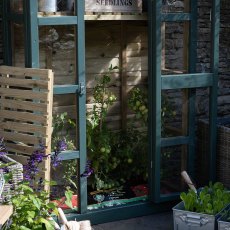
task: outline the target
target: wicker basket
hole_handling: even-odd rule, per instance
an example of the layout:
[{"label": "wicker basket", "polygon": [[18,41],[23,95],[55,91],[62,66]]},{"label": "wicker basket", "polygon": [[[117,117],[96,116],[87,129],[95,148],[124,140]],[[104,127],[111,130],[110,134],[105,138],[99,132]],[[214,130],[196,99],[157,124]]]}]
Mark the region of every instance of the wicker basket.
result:
[{"label": "wicker basket", "polygon": [[12,175],[12,180],[9,182],[11,183],[5,183],[2,194],[0,198],[0,203],[6,201],[11,197],[14,192],[14,189],[17,188],[18,183],[23,180],[23,168],[22,164],[19,163],[7,156],[1,156],[0,158],[0,162],[5,163],[5,164],[8,163],[12,162],[15,163],[7,167],[10,173],[11,171]]},{"label": "wicker basket", "polygon": [[[226,187],[230,189],[230,118],[226,118],[222,119],[217,119],[217,139],[216,166],[217,180],[223,183]],[[197,170],[198,174],[199,182],[201,182],[201,186],[208,183],[209,159],[208,149],[209,143],[209,122],[206,120],[198,120],[198,140],[197,147],[198,145],[197,158]]]}]

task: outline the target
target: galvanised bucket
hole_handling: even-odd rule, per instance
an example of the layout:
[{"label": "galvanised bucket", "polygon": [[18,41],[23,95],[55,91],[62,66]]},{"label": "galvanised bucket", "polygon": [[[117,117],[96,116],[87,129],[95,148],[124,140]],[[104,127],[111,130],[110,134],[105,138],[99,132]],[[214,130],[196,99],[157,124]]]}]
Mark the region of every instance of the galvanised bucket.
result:
[{"label": "galvanised bucket", "polygon": [[38,5],[38,11],[43,12],[56,12],[57,10],[57,0],[39,0]]}]

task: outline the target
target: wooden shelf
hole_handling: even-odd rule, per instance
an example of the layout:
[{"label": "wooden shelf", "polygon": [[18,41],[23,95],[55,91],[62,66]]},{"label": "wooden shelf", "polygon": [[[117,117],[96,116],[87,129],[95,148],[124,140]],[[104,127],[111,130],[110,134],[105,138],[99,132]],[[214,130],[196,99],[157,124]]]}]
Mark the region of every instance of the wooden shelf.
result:
[{"label": "wooden shelf", "polygon": [[145,13],[141,13],[143,14],[86,14],[85,16],[85,20],[89,20],[87,21],[94,20],[147,20],[147,14]]},{"label": "wooden shelf", "polygon": [[[124,13],[94,13],[96,14],[90,13],[86,13],[84,17],[86,21],[92,21],[96,20],[100,21],[101,20],[147,20],[147,13],[126,14]],[[38,12],[39,19],[40,18],[45,17],[70,16],[75,16],[69,12],[64,12],[46,13]]]}]

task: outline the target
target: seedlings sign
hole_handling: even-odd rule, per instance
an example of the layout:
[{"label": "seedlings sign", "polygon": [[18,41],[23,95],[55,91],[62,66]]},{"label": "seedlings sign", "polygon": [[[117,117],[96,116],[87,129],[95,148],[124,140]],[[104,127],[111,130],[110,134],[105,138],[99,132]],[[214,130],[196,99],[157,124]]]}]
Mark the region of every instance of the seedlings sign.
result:
[{"label": "seedlings sign", "polygon": [[130,12],[128,13],[135,12],[141,12],[142,10],[142,0],[86,0],[85,3],[85,11],[88,12]]}]

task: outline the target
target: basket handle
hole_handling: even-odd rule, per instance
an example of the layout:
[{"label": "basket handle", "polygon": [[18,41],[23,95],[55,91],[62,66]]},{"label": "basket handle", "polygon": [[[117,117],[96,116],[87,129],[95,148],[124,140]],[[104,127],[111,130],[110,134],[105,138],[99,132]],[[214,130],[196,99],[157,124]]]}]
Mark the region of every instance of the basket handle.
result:
[{"label": "basket handle", "polygon": [[199,216],[200,215],[189,215],[185,214],[180,216],[179,216],[181,220],[187,224],[187,225],[194,226],[201,226],[205,225],[209,222],[208,218]]}]

